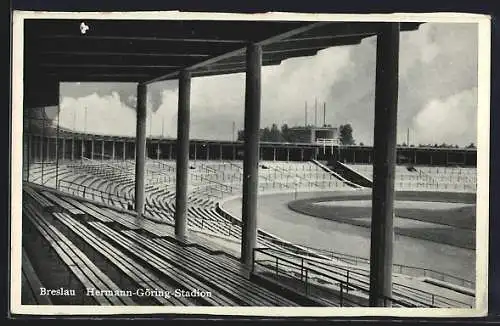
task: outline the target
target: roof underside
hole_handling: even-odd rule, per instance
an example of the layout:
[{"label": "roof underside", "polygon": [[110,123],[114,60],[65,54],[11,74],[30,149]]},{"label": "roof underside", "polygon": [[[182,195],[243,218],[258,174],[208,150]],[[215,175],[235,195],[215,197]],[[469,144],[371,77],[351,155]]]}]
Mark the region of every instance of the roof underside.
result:
[{"label": "roof underside", "polygon": [[[33,95],[33,101],[37,103],[58,89],[58,82],[147,82],[173,79],[177,78],[179,71],[186,69],[192,72],[193,77],[245,72],[245,49],[247,44],[251,42],[262,45],[263,53],[262,66],[278,65],[284,60],[296,57],[312,56],[322,49],[337,46],[359,44],[363,38],[375,35],[381,23],[339,22],[244,21],[150,20],[84,20],[89,29],[83,35],[80,30],[81,20],[72,20],[26,19],[24,31],[24,64],[25,96]],[[401,31],[418,29],[419,23],[402,23]]]}]

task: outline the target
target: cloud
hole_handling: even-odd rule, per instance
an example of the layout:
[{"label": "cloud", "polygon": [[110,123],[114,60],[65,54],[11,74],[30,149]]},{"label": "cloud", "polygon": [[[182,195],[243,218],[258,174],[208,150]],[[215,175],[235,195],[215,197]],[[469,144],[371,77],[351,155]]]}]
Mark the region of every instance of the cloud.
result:
[{"label": "cloud", "polygon": [[111,95],[98,96],[97,92],[83,97],[75,98],[64,96],[60,104],[60,126],[68,128],[74,128],[77,130],[98,134],[106,134],[131,136],[135,135],[135,129],[136,115],[135,111],[121,102],[118,92],[112,92]]},{"label": "cloud", "polygon": [[465,146],[472,142],[476,143],[477,125],[470,122],[476,120],[477,110],[477,88],[473,88],[450,96],[444,99],[433,99],[413,118],[413,127],[419,137],[415,141],[422,144],[435,144],[448,143],[457,144]]}]

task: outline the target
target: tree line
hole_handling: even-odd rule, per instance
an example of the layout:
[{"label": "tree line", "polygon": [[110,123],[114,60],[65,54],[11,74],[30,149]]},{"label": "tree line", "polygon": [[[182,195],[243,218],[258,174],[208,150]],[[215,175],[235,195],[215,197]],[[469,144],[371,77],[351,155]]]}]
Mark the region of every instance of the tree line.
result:
[{"label": "tree line", "polygon": [[[287,143],[292,143],[297,142],[295,135],[291,130],[288,124],[284,124],[280,127],[276,124],[273,123],[270,127],[260,128],[260,141],[263,142]],[[349,124],[339,126],[339,136],[341,144],[346,145],[356,145],[353,136],[353,127]],[[244,141],[244,130],[238,130],[237,139],[239,141]],[[326,127],[333,127],[330,125],[326,125]],[[311,124],[307,127],[313,127]]]}]

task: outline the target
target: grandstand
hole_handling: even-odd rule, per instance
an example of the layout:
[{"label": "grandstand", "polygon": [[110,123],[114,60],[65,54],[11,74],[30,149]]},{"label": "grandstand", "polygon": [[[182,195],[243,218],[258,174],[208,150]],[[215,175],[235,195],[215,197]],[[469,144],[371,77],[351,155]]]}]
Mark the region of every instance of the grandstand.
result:
[{"label": "grandstand", "polygon": [[[23,134],[22,235],[22,305],[168,306],[355,307],[379,306],[445,308],[474,308],[476,304],[475,280],[424,267],[392,263],[392,242],[382,239],[394,231],[385,222],[393,220],[394,190],[476,193],[475,150],[469,149],[397,148],[413,159],[412,163],[401,163],[388,150],[377,150],[367,146],[325,147],[320,144],[288,143],[260,143],[258,139],[260,106],[260,69],[262,65],[275,65],[288,58],[314,54],[321,49],[336,45],[356,44],[369,35],[378,35],[382,49],[378,53],[377,64],[394,72],[394,41],[399,32],[416,29],[419,24],[364,24],[291,22],[287,24],[275,22],[252,26],[262,40],[243,48],[219,37],[228,31],[228,25],[193,21],[184,25],[165,21],[160,31],[176,30],[188,40],[213,28],[210,40],[220,45],[203,49],[210,59],[173,70],[141,68],[145,61],[138,60],[134,66],[146,70],[140,79],[123,77],[131,72],[98,55],[95,68],[59,71],[61,78],[44,73],[44,56],[30,56],[26,76],[25,118],[28,126]],[[372,229],[380,228],[372,240],[373,248],[381,251],[366,257],[297,243],[257,225],[259,195],[341,193],[350,196],[373,191],[374,207]],[[137,82],[137,137],[117,137],[62,129],[44,114],[30,114],[51,103],[59,106],[59,92],[54,90],[65,80]],[[191,77],[216,75],[246,71],[248,78],[244,141],[212,141],[189,138],[189,102]],[[176,139],[146,138],[146,86],[152,82],[179,78],[178,134]],[[388,73],[377,80],[377,86],[376,119],[388,125],[375,132],[375,138],[395,150],[389,131],[397,126],[389,124],[396,115],[392,83],[397,74]],[[40,37],[50,39],[68,28],[68,22],[43,22],[36,19],[26,24],[28,44],[36,44]],[[78,44],[94,41],[71,38],[67,43],[44,43],[47,48],[59,47],[71,62],[72,52],[86,50]],[[145,22],[138,22],[126,29],[138,33],[127,37],[141,38],[157,30]],[[239,197],[242,202],[241,217],[227,210],[224,203]],[[314,39],[323,39],[325,35],[336,36],[327,42],[314,45],[313,52],[299,52]],[[114,38],[126,37],[111,22],[94,22],[109,32],[115,30]],[[462,159],[461,166],[451,165],[447,151]],[[255,39],[253,35],[232,35],[227,38]],[[178,67],[178,62],[165,61],[163,67]],[[115,75],[100,72],[103,66],[114,70]],[[97,42],[96,51],[102,51],[108,45]],[[188,46],[182,48],[186,57],[192,57]],[[383,174],[374,176],[372,168]],[[214,48],[225,48],[221,54]]]},{"label": "grandstand", "polygon": [[[42,182],[41,163],[34,163],[30,169],[30,182],[25,186],[27,216],[54,225],[65,231],[61,236],[71,237],[80,243],[91,240],[92,235],[104,238],[106,245],[120,245],[126,251],[127,244],[152,249],[151,255],[157,259],[156,252],[149,244],[161,243],[170,245],[170,250],[174,250],[176,242],[174,234],[175,216],[175,161],[150,159],[146,161],[146,195],[145,216],[148,221],[141,228],[126,205],[134,202],[134,161],[82,159],[63,163],[45,163]],[[310,300],[310,304],[333,306],[367,305],[368,281],[368,263],[365,258],[296,245],[260,229],[253,273],[261,278],[256,284],[264,284],[262,291],[280,286],[276,293],[290,293],[287,298],[294,297],[297,305]],[[187,224],[194,246],[211,261],[225,260],[227,272],[236,273],[242,269],[238,264],[237,244],[241,238],[241,221],[225,212],[221,204],[226,199],[242,195],[241,183],[243,175],[242,161],[199,160],[188,163],[192,168],[189,175]],[[394,305],[432,307],[472,307],[474,300],[474,282],[431,270],[394,264],[398,282],[394,281]],[[259,165],[259,193],[334,191],[356,191],[361,188],[335,174],[327,172],[318,161],[293,162],[261,161]],[[426,172],[446,175],[461,186],[473,180],[470,171],[457,172],[455,168],[422,167]],[[418,179],[419,171],[413,181],[404,166],[398,166],[396,183],[414,181],[409,184],[416,190],[429,190],[427,185]],[[145,263],[132,252],[121,252],[128,262]],[[368,167],[353,165],[353,168],[371,178]],[[50,207],[45,214],[35,213],[37,208]],[[99,255],[97,242],[91,256]],[[145,266],[149,273],[154,273],[154,266]],[[336,300],[332,300],[326,293],[336,293]],[[263,305],[276,305],[270,301],[262,301]],[[194,305],[204,301],[199,301],[182,303]],[[58,169],[58,183],[54,178]],[[417,299],[409,293],[418,293]],[[235,306],[241,302],[231,301]],[[197,270],[206,270],[198,265]]]}]

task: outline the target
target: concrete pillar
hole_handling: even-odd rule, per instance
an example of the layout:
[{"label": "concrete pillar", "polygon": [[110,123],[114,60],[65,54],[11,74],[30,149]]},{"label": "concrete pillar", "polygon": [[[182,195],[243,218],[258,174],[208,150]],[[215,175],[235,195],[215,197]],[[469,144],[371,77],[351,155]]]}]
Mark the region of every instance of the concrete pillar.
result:
[{"label": "concrete pillar", "polygon": [[114,162],[115,158],[116,144],[115,140],[112,140],[112,159]]},{"label": "concrete pillar", "polygon": [[287,163],[290,159],[290,150],[287,146],[286,151]]},{"label": "concrete pillar", "polygon": [[210,158],[210,145],[208,144],[205,146],[207,147],[206,150],[206,160],[208,161]]},{"label": "concrete pillar", "polygon": [[65,152],[66,148],[65,144],[66,142],[66,138],[62,138],[62,161],[66,160],[65,159]]},{"label": "concrete pillar", "polygon": [[[187,205],[189,166],[189,140],[190,118],[190,103],[191,81],[191,73],[187,71],[181,71],[179,78],[178,110],[177,133],[177,145],[176,168],[176,196],[175,219],[175,233],[177,237],[181,238],[185,237],[187,221]],[[196,154],[196,143],[195,145],[195,156]]]},{"label": "concrete pillar", "polygon": [[123,141],[123,151],[122,156],[124,162],[126,159],[126,141]]},{"label": "concrete pillar", "polygon": [[39,137],[40,141],[39,142],[39,161],[42,162],[43,162],[43,156],[44,158],[43,151],[44,149],[43,145],[44,139],[43,137]]},{"label": "concrete pillar", "polygon": [[81,159],[83,159],[85,155],[85,140],[82,136],[81,145]]},{"label": "concrete pillar", "polygon": [[257,206],[258,184],[259,144],[260,115],[261,111],[261,79],[262,49],[259,45],[251,44],[247,46],[246,55],[246,81],[245,98],[244,131],[245,135],[244,140],[243,181],[242,216],[242,230],[241,259],[242,263],[249,267],[253,265],[253,251],[257,242]]},{"label": "concrete pillar", "polygon": [[232,149],[233,155],[233,161],[237,160],[236,159],[236,145],[233,145]]},{"label": "concrete pillar", "polygon": [[74,161],[75,155],[75,140],[73,136],[72,140],[71,149],[71,160]]},{"label": "concrete pillar", "polygon": [[197,159],[197,144],[198,143],[194,142],[194,161],[198,160]]},{"label": "concrete pillar", "polygon": [[446,152],[445,153],[445,166],[448,166],[449,162],[449,156],[448,154],[450,153]]},{"label": "concrete pillar", "polygon": [[276,149],[277,148],[273,147],[273,161],[276,161]]},{"label": "concrete pillar", "polygon": [[157,152],[156,150],[157,154],[157,160],[160,160],[160,142],[158,142],[157,145]]},{"label": "concrete pillar", "polygon": [[223,148],[221,143],[219,148],[220,152],[219,155],[220,153],[220,159],[222,162],[223,158]]},{"label": "concrete pillar", "polygon": [[463,163],[465,167],[467,164],[467,152],[463,152]]},{"label": "concrete pillar", "polygon": [[137,89],[137,108],[135,154],[135,210],[140,217],[144,213],[145,197],[145,182],[144,178],[145,174],[146,146],[146,118],[147,114],[146,110],[147,96],[147,86],[143,84],[138,84]]},{"label": "concrete pillar", "polygon": [[169,159],[173,159],[172,158],[173,144],[171,143],[169,147]]},{"label": "concrete pillar", "polygon": [[392,296],[392,267],[394,232],[393,224],[394,212],[394,198],[397,126],[398,74],[399,50],[399,23],[382,23],[377,36],[375,102],[374,141],[374,150],[372,201],[371,241],[370,258],[370,289],[369,304],[376,307],[391,306],[390,302],[384,299]]},{"label": "concrete pillar", "polygon": [[104,160],[105,152],[105,143],[104,139],[102,140],[101,141],[101,160]]},{"label": "concrete pillar", "polygon": [[304,150],[302,147],[300,150],[301,161],[304,161]]},{"label": "concrete pillar", "polygon": [[414,165],[418,164],[417,163],[417,152],[418,151],[414,150]]},{"label": "concrete pillar", "polygon": [[47,156],[47,161],[50,162],[51,157],[50,146],[50,142],[51,138],[49,137],[47,137],[46,143],[47,147],[46,152],[47,150],[46,158]]},{"label": "concrete pillar", "polygon": [[92,161],[94,159],[95,143],[94,138],[92,138],[91,141],[91,157]]}]

